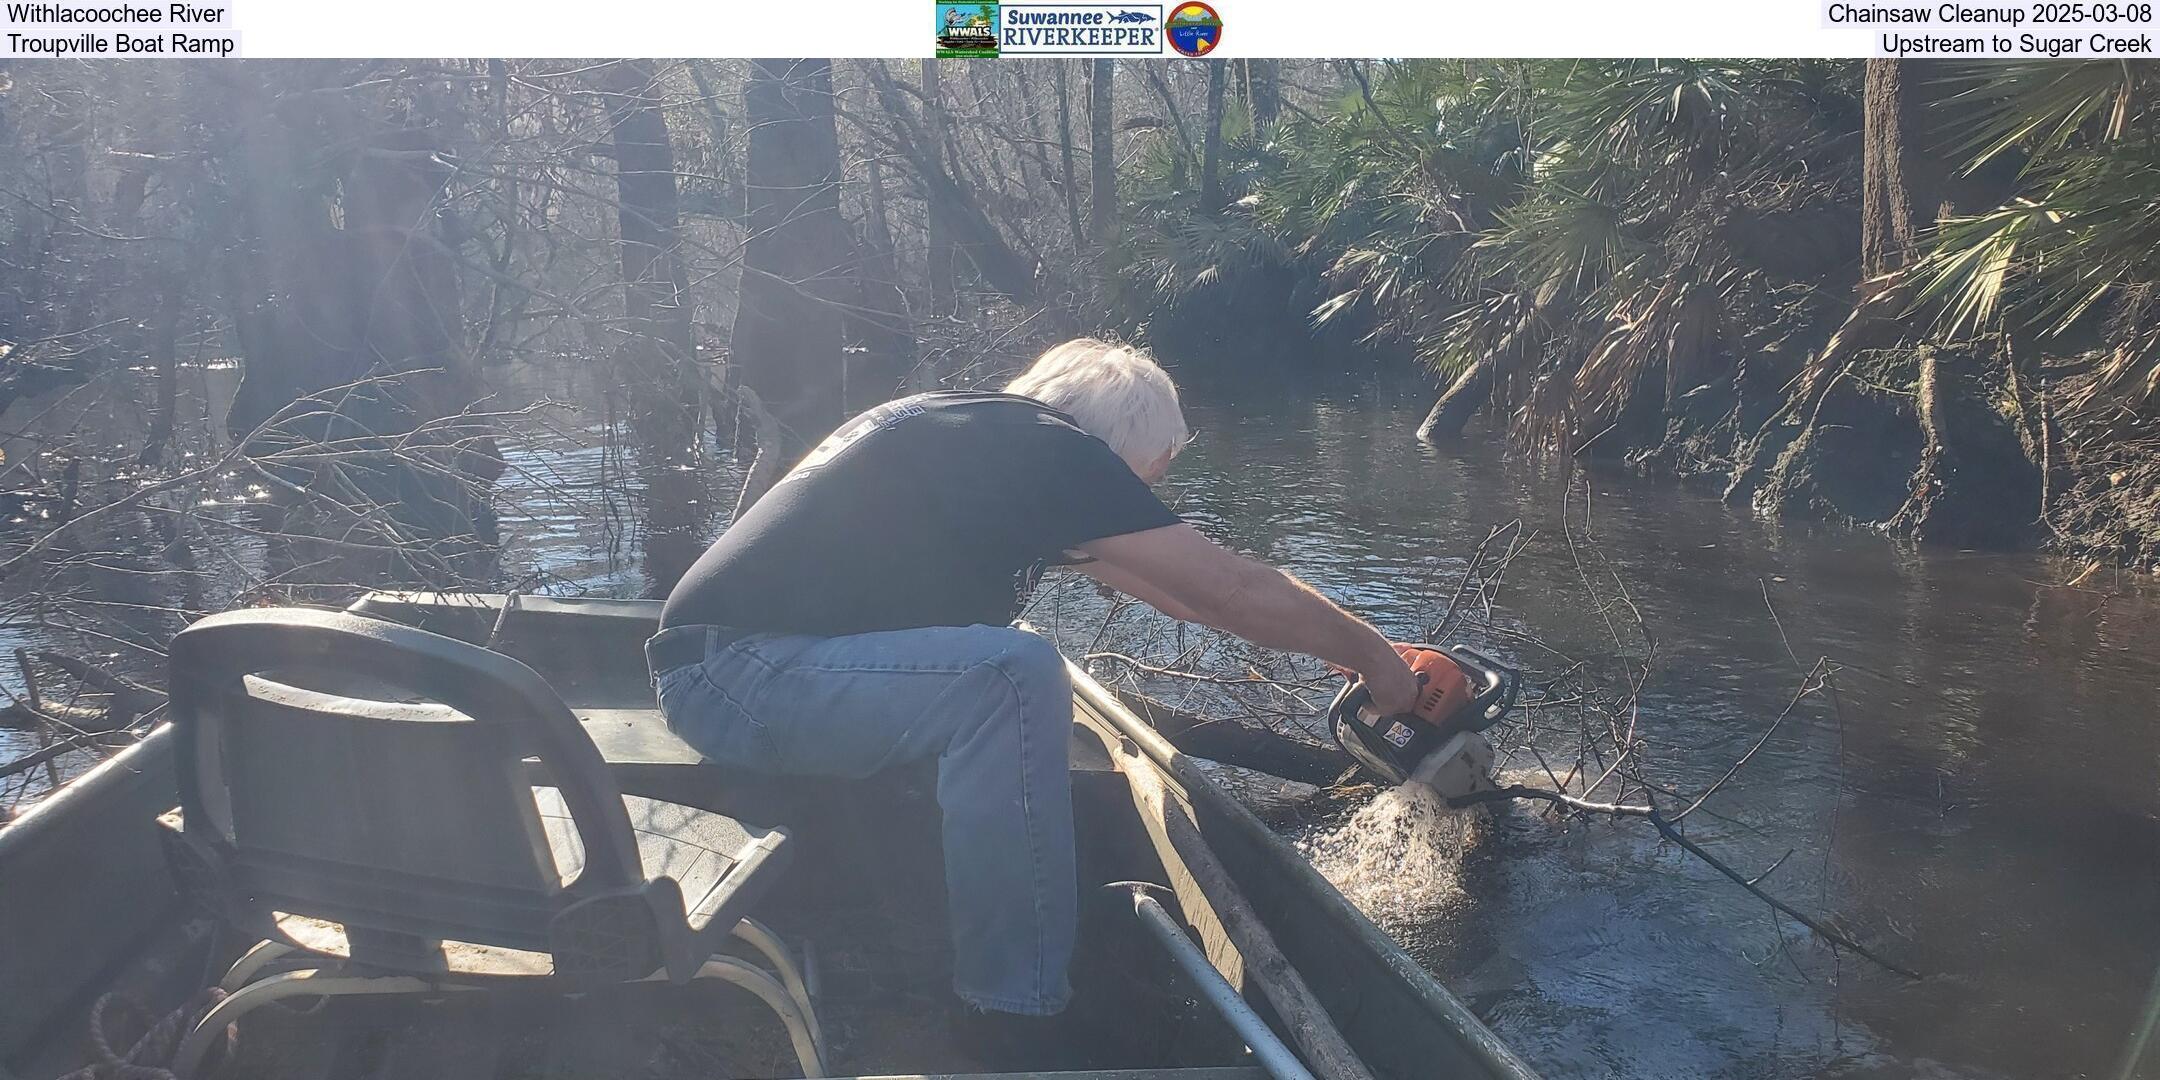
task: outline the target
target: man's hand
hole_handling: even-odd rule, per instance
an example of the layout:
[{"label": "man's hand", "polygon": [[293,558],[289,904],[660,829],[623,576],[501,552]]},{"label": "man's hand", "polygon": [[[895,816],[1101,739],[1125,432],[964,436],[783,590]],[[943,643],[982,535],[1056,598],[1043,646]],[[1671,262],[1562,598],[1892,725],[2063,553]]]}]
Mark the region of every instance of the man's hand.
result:
[{"label": "man's hand", "polygon": [[1400,653],[1401,646],[1396,646],[1385,659],[1371,664],[1371,670],[1362,670],[1360,674],[1371,697],[1372,707],[1380,716],[1395,716],[1413,711],[1422,689],[1420,682]]},{"label": "man's hand", "polygon": [[[1392,646],[1396,656],[1402,662],[1401,670],[1383,659],[1375,661],[1371,666],[1378,677],[1370,677],[1351,667],[1329,661],[1325,665],[1337,675],[1347,680],[1362,680],[1371,695],[1376,686],[1387,687],[1378,694],[1373,694],[1373,703],[1370,707],[1383,716],[1398,715],[1413,711],[1417,695],[1423,692],[1425,680],[1409,667],[1409,651],[1421,647],[1397,643]],[[1396,687],[1405,672],[1411,677],[1408,690],[1410,704],[1393,707],[1398,701]]]}]

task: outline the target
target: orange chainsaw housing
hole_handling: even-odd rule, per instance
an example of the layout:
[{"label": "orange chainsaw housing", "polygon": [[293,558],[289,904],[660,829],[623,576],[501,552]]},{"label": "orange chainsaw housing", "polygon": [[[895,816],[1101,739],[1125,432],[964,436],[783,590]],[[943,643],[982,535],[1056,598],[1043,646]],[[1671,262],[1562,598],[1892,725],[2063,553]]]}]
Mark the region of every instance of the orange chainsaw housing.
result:
[{"label": "orange chainsaw housing", "polygon": [[1416,677],[1420,688],[1410,711],[1394,716],[1376,716],[1371,707],[1371,697],[1361,678],[1351,677],[1328,708],[1328,722],[1337,743],[1358,764],[1376,777],[1396,785],[1407,781],[1429,757],[1446,748],[1457,734],[1480,732],[1499,722],[1514,704],[1519,688],[1520,674],[1472,648],[1460,645],[1444,647],[1397,644],[1395,648]]},{"label": "orange chainsaw housing", "polygon": [[1440,649],[1416,645],[1398,644],[1394,647],[1418,678],[1422,689],[1412,712],[1430,724],[1441,725],[1470,705],[1476,693],[1470,678],[1453,658]]}]

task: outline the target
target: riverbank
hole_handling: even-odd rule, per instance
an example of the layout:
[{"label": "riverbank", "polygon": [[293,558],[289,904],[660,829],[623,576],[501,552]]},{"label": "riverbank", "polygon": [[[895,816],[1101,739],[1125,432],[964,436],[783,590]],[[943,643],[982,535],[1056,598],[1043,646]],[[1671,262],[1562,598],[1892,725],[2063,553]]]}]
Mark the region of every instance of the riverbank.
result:
[{"label": "riverbank", "polygon": [[[1620,432],[1583,452],[1654,475],[1668,475],[1762,516],[1808,518],[1957,549],[2057,554],[2076,561],[2080,578],[2112,568],[2147,574],[2160,569],[2160,430],[2118,410],[2095,406],[2098,354],[2019,364],[1997,345],[1922,344],[1860,351],[1830,367],[1785,373],[1773,358],[1740,365],[1732,377],[1692,388],[1647,430]],[[1779,391],[1765,394],[1761,385],[1776,380]]]},{"label": "riverbank", "polygon": [[1419,437],[1440,444],[1495,438],[1531,455],[1603,460],[1680,477],[1771,518],[1813,517],[1960,549],[2062,552],[2087,571],[2160,569],[2160,232],[2160,160],[2152,156],[2153,72],[2132,64],[1672,59],[1535,61],[1420,60],[1347,67],[1345,93],[1265,127],[1226,132],[1224,200],[1192,200],[1177,168],[1142,170],[1133,186],[1133,240],[1112,259],[1131,322],[1173,357],[1212,337],[1241,366],[1292,341],[1353,343],[1436,373]]},{"label": "riverbank", "polygon": [[1529,461],[1576,461],[1672,482],[1763,519],[1810,521],[1958,550],[2055,555],[2071,561],[2065,581],[2118,571],[2146,576],[2160,571],[2160,424],[2125,406],[2114,356],[2098,348],[2071,355],[2025,353],[1998,340],[1932,342],[1925,319],[1856,318],[1849,307],[1819,297],[1721,337],[1682,372],[1665,356],[1636,369],[1612,414],[1562,405],[1557,416],[1532,425],[1538,387],[1559,373],[1529,379],[1530,397],[1503,379],[1475,389],[1467,405],[1461,376],[1434,383],[1400,342],[1361,340],[1338,325],[1314,328],[1298,314],[1317,283],[1279,273],[1200,292],[1156,313],[1142,335],[1176,367],[1180,379],[1211,387],[1265,375],[1299,384],[1294,393],[1320,393],[1318,371],[1339,366],[1332,378],[1377,379],[1401,401],[1435,401],[1405,439],[1405,454],[1421,441],[1449,452],[1492,452]]}]

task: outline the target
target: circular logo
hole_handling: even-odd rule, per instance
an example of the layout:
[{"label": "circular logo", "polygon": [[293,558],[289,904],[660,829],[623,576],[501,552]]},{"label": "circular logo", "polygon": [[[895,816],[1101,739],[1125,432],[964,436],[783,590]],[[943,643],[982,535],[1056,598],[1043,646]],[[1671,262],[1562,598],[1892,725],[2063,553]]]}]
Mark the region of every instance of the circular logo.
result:
[{"label": "circular logo", "polygon": [[1211,53],[1219,43],[1222,33],[1222,20],[1213,8],[1203,0],[1190,0],[1176,6],[1166,21],[1166,34],[1172,47],[1181,54],[1190,57],[1199,57]]}]

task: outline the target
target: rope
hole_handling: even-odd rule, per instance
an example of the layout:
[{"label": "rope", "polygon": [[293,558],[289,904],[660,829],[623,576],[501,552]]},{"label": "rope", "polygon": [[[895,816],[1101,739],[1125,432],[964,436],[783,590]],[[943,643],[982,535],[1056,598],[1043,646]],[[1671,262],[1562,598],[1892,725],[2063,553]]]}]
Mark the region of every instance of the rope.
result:
[{"label": "rope", "polygon": [[115,1006],[123,1007],[135,1020],[147,1019],[148,1014],[140,1005],[114,992],[99,997],[91,1010],[89,1028],[94,1060],[89,1064],[62,1077],[58,1080],[182,1080],[167,1066],[187,1033],[226,996],[224,991],[213,986],[200,992],[188,1003],[151,1023],[123,1054],[115,1051],[115,1030],[107,1021]]}]

